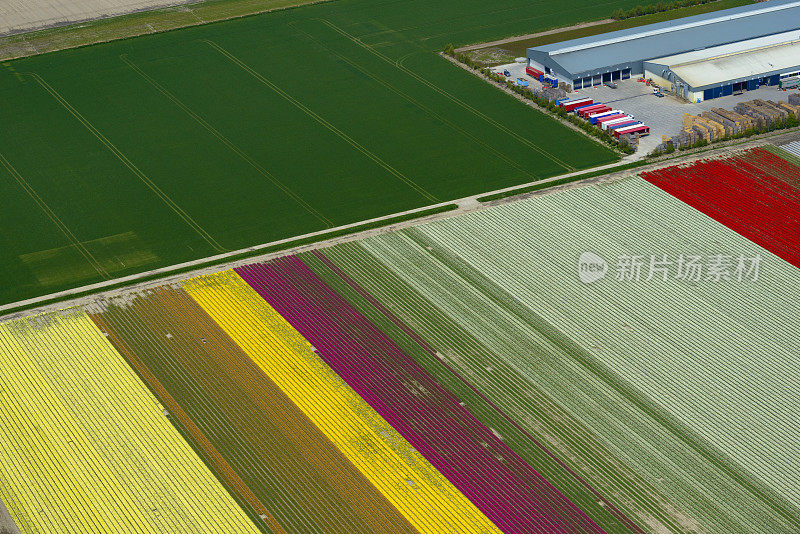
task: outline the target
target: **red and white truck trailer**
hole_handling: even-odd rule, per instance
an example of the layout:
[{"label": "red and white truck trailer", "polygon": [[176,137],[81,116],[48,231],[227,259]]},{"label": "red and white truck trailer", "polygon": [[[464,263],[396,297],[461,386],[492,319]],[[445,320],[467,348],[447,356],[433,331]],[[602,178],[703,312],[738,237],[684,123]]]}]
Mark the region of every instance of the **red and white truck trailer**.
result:
[{"label": "red and white truck trailer", "polygon": [[592,98],[581,98],[563,102],[559,105],[562,107],[568,112],[571,112],[580,107],[591,105],[594,103]]},{"label": "red and white truck trailer", "polygon": [[603,104],[596,104],[591,106],[581,108],[577,110],[578,115],[585,118],[590,114],[601,113],[605,111],[611,111],[611,108]]},{"label": "red and white truck trailer", "polygon": [[637,133],[641,136],[649,135],[650,127],[640,123],[638,124],[614,130],[614,137],[619,138],[625,134],[630,134]]},{"label": "red and white truck trailer", "polygon": [[595,123],[598,127],[602,128],[602,125],[607,122],[621,118],[627,116],[621,112],[614,112],[604,116],[598,117]]}]

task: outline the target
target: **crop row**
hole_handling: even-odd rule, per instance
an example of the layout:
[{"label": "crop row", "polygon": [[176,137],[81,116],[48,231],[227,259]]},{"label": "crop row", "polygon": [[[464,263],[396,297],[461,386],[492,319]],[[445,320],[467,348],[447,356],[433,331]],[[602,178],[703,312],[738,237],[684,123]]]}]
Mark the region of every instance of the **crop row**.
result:
[{"label": "crop row", "polygon": [[[800,202],[798,169],[768,151],[753,150],[725,160],[705,161],[603,186],[569,190],[400,231],[104,300],[86,307],[0,324],[0,413],[7,422],[0,430],[0,496],[25,531],[210,532],[224,524],[227,532],[564,532],[631,533],[660,532],[757,533],[766,525],[779,534],[800,529],[800,448],[796,359],[794,318],[800,313],[797,268],[789,262],[796,256]],[[647,276],[646,259],[717,255],[761,257],[759,276],[749,280]],[[578,258],[587,250],[607,260],[608,276],[589,285],[578,279]],[[643,274],[634,279],[615,276],[625,257],[643,258]]]},{"label": "crop row", "polygon": [[83,311],[69,310],[59,313],[0,324],[0,496],[23,532],[216,533],[222,524],[227,532],[256,533],[257,529],[166,418],[163,409]]},{"label": "crop row", "polygon": [[700,161],[685,167],[671,167],[641,174],[645,179],[661,188],[796,266],[800,266],[800,169],[764,149],[755,149],[731,158]]},{"label": "crop row", "polygon": [[159,288],[128,303],[110,303],[92,318],[110,333],[113,343],[128,359],[141,361],[167,390],[186,416],[173,415],[178,424],[185,427],[198,426],[197,439],[213,465],[215,453],[224,457],[231,468],[226,470],[218,468],[230,488],[257,513],[273,515],[273,530],[345,532],[414,532],[404,519],[342,455],[288,398],[219,327],[185,291],[175,288]]},{"label": "crop row", "polygon": [[[610,186],[566,192],[325,250],[324,257],[365,289],[379,315],[391,316],[436,351],[437,357],[519,423],[527,433],[555,450],[570,470],[549,480],[569,488],[568,477],[589,482],[590,489],[646,530],[664,528],[681,532],[693,524],[713,532],[757,532],[767,522],[778,532],[791,532],[798,522],[792,453],[797,443],[791,432],[767,432],[767,427],[790,428],[796,424],[784,394],[794,374],[781,353],[793,337],[790,317],[798,311],[795,297],[796,269],[638,178]],[[613,265],[621,254],[702,254],[725,253],[764,254],[760,283],[719,285],[706,281],[695,285],[676,280],[623,283],[608,279],[588,287],[577,280],[577,257],[586,250],[598,252]],[[302,260],[313,265],[314,255],[305,253]]]},{"label": "crop row", "polygon": [[361,245],[338,247],[325,253],[435,346],[442,359],[514,420],[527,433],[568,466],[567,472],[557,474],[552,481],[561,487],[575,484],[576,479],[586,480],[593,491],[594,503],[585,497],[581,504],[588,511],[593,503],[600,520],[616,507],[618,520],[607,527],[620,532],[630,523],[679,530],[678,517],[683,511],[661,494],[661,485],[653,486],[629,464],[623,452],[607,442],[597,427],[624,428],[626,406],[620,397],[604,390],[578,366],[573,364],[571,355],[558,344],[551,342],[529,321],[530,314],[514,314],[500,302],[495,301],[433,258],[426,246],[420,246],[399,234],[391,240],[369,241],[369,253]]},{"label": "crop row", "polygon": [[493,524],[391,426],[319,358],[314,347],[233,271],[187,281],[184,288],[262,370],[369,481],[421,532],[498,532]]},{"label": "crop row", "polygon": [[321,358],[336,372],[504,532],[533,532],[545,530],[553,532],[599,532],[598,527],[547,482],[494,434],[480,423],[460,404],[459,400],[433,380],[417,363],[321,280],[295,256],[266,264],[240,268],[239,273],[285,318],[316,347]]},{"label": "crop row", "polygon": [[[615,486],[613,471],[594,477],[584,464],[608,465],[608,461],[590,449],[567,459],[610,496],[620,496],[618,507],[632,509],[641,524],[649,524],[653,513],[674,530],[684,530],[689,520],[716,532],[756,532],[767,522],[783,533],[797,524],[793,453],[798,441],[790,431],[768,432],[767,428],[789,429],[796,424],[785,395],[794,374],[784,355],[791,338],[791,318],[798,310],[792,295],[798,277],[794,268],[772,256],[765,257],[760,283],[718,285],[708,282],[692,285],[678,280],[623,283],[609,278],[588,287],[577,279],[577,258],[586,250],[597,252],[614,266],[620,254],[736,253],[757,254],[759,248],[639,179],[604,187],[574,190],[364,241],[360,247],[438,310],[495,353],[474,354],[452,346],[458,341],[436,333],[440,320],[418,315],[419,305],[407,306],[385,281],[372,282],[368,274],[358,279],[383,300],[402,307],[402,318],[430,339],[436,334],[445,344],[436,347],[468,377],[496,390],[507,387],[508,410],[525,401],[513,399],[514,392],[538,389],[594,433],[599,441],[661,495]],[[504,384],[498,360],[511,368],[509,387]],[[535,412],[519,422],[536,427]]]}]

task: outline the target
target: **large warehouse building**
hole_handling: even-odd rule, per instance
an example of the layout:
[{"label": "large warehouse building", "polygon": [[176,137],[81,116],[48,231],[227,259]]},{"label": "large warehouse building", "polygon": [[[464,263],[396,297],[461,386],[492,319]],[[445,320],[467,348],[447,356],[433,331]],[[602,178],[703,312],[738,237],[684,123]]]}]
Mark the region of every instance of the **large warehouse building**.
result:
[{"label": "large warehouse building", "polygon": [[583,38],[527,49],[528,64],[571,84],[578,89],[639,75],[651,78],[690,101],[698,101],[752,89],[764,84],[777,85],[781,79],[800,74],[800,0],[772,0],[765,2]]}]

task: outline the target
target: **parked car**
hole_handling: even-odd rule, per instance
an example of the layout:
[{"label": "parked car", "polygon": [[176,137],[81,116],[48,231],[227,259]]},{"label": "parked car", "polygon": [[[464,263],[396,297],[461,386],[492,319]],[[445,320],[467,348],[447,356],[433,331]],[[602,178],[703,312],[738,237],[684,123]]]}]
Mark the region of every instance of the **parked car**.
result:
[{"label": "parked car", "polygon": [[511,75],[510,71],[506,69],[506,70],[503,71],[503,75],[507,77],[510,77]]},{"label": "parked car", "polygon": [[603,84],[607,87],[612,89],[616,89],[618,86],[616,82],[610,81],[612,82],[606,82]]},{"label": "parked car", "polygon": [[659,92],[654,93],[656,97],[663,98],[665,95],[659,91]]}]

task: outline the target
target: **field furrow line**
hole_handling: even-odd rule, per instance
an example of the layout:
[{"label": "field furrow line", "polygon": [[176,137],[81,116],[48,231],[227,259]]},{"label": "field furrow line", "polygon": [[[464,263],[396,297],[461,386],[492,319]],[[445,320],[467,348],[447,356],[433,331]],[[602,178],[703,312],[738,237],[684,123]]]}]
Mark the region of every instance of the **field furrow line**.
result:
[{"label": "field furrow line", "polygon": [[41,197],[17,170],[7,159],[1,152],[0,154],[0,162],[23,189],[72,244],[99,274],[106,280],[110,279],[110,275],[82,243],[44,201]]},{"label": "field furrow line", "polygon": [[135,165],[112,143],[62,96],[40,76],[35,73],[25,73],[31,77],[52,96],[72,115],[94,135],[121,162],[171,209],[208,243],[212,248],[221,253],[229,251],[218,244],[211,235],[207,232]]},{"label": "field furrow line", "polygon": [[436,470],[318,358],[313,347],[303,338],[240,277],[232,271],[195,279],[183,286],[223,328],[315,424],[402,513],[421,532],[496,532],[495,527]]},{"label": "field furrow line", "polygon": [[[524,429],[497,405],[463,376],[444,359],[439,358],[439,363],[444,366],[457,380],[466,386],[493,410],[498,415],[504,419],[526,438],[532,445],[538,448],[546,455],[555,462],[580,484],[590,491],[596,498],[605,503],[611,514],[633,533],[645,534],[643,530],[614,505],[611,500],[606,498],[585,479],[572,469],[540,441]],[[327,257],[320,250],[311,253],[348,285],[423,349],[430,355],[438,358],[436,349],[409,326]]]},{"label": "field furrow line", "polygon": [[[561,532],[584,531],[599,531],[596,525],[495,436],[477,421],[449,394],[431,379],[418,365],[326,286],[299,259],[288,257],[263,265],[240,269],[244,277],[296,328],[319,349],[317,353],[405,437],[502,529],[510,529],[551,528]],[[517,507],[524,509],[512,517],[507,514]],[[393,364],[380,358],[378,354],[386,354]],[[397,404],[390,399],[401,398],[405,401]],[[367,385],[381,383],[379,390]],[[489,492],[487,484],[496,486]]]},{"label": "field furrow line", "polygon": [[271,173],[241,149],[228,138],[194,111],[157,81],[146,73],[125,54],[121,54],[120,59],[158,91],[171,101],[216,138],[250,165],[260,174],[291,198],[302,208],[321,221],[329,228],[334,227],[333,223],[285,184],[279,180]]},{"label": "field furrow line", "polygon": [[543,156],[569,171],[574,171],[575,169],[536,144],[528,138],[520,135],[509,128],[438,86],[430,82],[412,70],[392,60],[369,45],[327,20],[323,19],[317,19],[345,37],[420,82],[465,109],[534,150]]},{"label": "field furrow line", "polygon": [[433,203],[437,203],[441,201],[423,188],[347,134],[325,119],[259,73],[228,51],[212,41],[206,39],[206,43],[260,82],[269,88],[313,119],[349,144],[358,151],[386,170],[422,196]]}]

